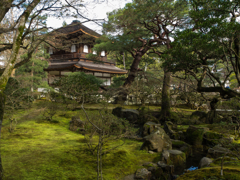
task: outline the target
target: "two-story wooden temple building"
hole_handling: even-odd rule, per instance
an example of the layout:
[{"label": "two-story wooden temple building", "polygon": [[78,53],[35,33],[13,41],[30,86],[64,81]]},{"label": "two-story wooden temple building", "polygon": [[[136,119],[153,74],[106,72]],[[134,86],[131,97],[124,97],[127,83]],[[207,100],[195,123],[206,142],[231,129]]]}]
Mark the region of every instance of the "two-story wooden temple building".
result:
[{"label": "two-story wooden temple building", "polygon": [[[101,35],[83,25],[78,21],[75,20],[70,24],[64,27],[58,29],[52,32],[48,42],[50,46],[47,48],[50,55],[49,61],[49,65],[47,69],[44,70],[48,72],[48,83],[52,84],[54,80],[73,72],[78,71],[82,71],[88,74],[91,74],[95,76],[104,80],[104,85],[109,86],[111,83],[111,77],[116,74],[125,74],[128,72],[115,66],[115,60],[107,60],[107,54],[104,50],[99,52],[92,51],[96,39]],[[96,55],[95,58],[86,58],[89,53]]]}]

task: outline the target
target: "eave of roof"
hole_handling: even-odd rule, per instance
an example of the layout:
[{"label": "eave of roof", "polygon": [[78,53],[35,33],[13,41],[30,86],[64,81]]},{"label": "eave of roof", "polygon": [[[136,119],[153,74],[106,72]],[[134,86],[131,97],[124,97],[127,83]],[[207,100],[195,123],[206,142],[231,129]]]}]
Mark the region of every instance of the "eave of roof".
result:
[{"label": "eave of roof", "polygon": [[123,70],[115,66],[110,65],[100,64],[88,62],[66,62],[62,63],[51,63],[48,68],[44,69],[46,71],[55,71],[66,70],[70,70],[74,69],[74,67],[78,69],[95,72],[109,73],[112,74],[127,74],[127,71],[125,70]]}]

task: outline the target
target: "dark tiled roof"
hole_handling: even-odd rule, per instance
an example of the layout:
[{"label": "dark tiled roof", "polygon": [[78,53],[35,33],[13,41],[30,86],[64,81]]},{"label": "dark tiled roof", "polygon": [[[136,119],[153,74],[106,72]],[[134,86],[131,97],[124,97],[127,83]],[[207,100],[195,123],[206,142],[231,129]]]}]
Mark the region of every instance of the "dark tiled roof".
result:
[{"label": "dark tiled roof", "polygon": [[125,74],[128,72],[125,70],[123,70],[115,66],[110,65],[100,64],[89,62],[59,62],[57,63],[53,63],[49,64],[49,67],[44,71],[52,71],[67,70],[71,70],[75,68],[80,69],[78,70],[83,70],[95,72],[100,72],[114,74]]},{"label": "dark tiled roof", "polygon": [[75,67],[80,68],[85,70],[101,72],[109,73],[114,74],[125,74],[128,72],[125,70],[123,70],[115,66],[96,63],[86,62],[80,62],[82,61],[78,62],[75,66]]},{"label": "dark tiled roof", "polygon": [[63,62],[59,63],[50,63],[48,67],[49,68],[43,69],[46,71],[55,71],[66,70],[70,70],[74,68],[74,65],[78,62]]},{"label": "dark tiled roof", "polygon": [[94,31],[83,25],[80,22],[74,21],[72,23],[64,27],[62,27],[56,30],[55,31],[66,34],[71,34],[76,32],[81,31],[85,34],[91,35],[92,36],[96,38],[100,37],[101,35]]}]

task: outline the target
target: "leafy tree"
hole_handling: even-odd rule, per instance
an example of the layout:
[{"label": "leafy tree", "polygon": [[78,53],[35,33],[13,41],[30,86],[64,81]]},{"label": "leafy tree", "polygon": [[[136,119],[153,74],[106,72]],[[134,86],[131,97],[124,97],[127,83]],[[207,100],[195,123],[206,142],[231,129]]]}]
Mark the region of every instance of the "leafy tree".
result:
[{"label": "leafy tree", "polygon": [[[20,76],[27,81],[32,82],[31,88],[36,89],[39,87],[48,87],[47,81],[44,81],[42,80],[47,78],[47,72],[43,71],[45,70],[43,69],[48,67],[48,62],[43,59],[47,56],[43,53],[44,51],[40,49],[38,52],[33,54],[33,58],[28,62],[20,67],[16,70],[15,76]],[[24,54],[23,57],[25,56]]]},{"label": "leafy tree", "polygon": [[62,77],[58,82],[57,80],[56,85],[59,89],[59,92],[63,94],[63,95],[73,99],[79,103],[80,102],[88,100],[98,91],[100,87],[103,82],[99,79],[92,75],[89,75],[82,72],[75,72],[65,77]]},{"label": "leafy tree", "polygon": [[[231,89],[225,88],[225,82],[234,76],[238,85],[240,84],[239,73],[240,68],[239,63],[239,32],[240,26],[237,20],[239,13],[239,1],[222,0],[210,1],[202,0],[200,1],[191,1],[192,8],[190,12],[191,26],[183,31],[178,31],[174,39],[173,47],[169,52],[171,56],[166,57],[165,67],[169,68],[172,72],[181,71],[185,71],[185,75],[191,75],[197,82],[197,91],[203,93],[214,93],[222,98],[240,97],[240,93]],[[216,104],[220,98],[214,97],[211,102],[212,113],[211,117],[212,121],[216,114],[215,111]]]},{"label": "leafy tree", "polygon": [[[124,84],[124,86],[131,84],[136,76],[138,70],[138,66],[141,61],[143,56],[147,53],[151,53],[157,56],[162,57],[166,50],[171,49],[171,37],[176,29],[180,28],[187,19],[188,7],[185,1],[180,0],[176,1],[172,0],[171,1],[167,0],[162,1],[158,0],[134,0],[133,3],[129,3],[123,8],[108,14],[109,21],[104,26],[104,33],[116,33],[113,35],[108,35],[108,39],[99,45],[95,46],[98,49],[104,48],[110,50],[128,51],[134,59],[130,69],[130,72]],[[164,74],[162,96],[162,108],[161,112],[162,116],[161,119],[165,120],[170,117],[170,89],[171,73],[165,66],[164,70]]]}]

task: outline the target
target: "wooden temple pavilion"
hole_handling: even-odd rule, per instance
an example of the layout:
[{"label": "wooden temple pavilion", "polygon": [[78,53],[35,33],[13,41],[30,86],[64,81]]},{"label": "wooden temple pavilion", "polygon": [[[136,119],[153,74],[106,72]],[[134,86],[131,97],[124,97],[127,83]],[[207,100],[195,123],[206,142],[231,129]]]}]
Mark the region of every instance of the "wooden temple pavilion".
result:
[{"label": "wooden temple pavilion", "polygon": [[[48,51],[50,55],[48,68],[44,70],[48,72],[48,83],[51,85],[55,79],[57,79],[62,76],[65,76],[72,72],[79,71],[85,72],[87,74],[91,74],[103,80],[105,86],[111,85],[111,77],[116,74],[126,74],[127,70],[123,70],[115,66],[115,61],[107,59],[107,54],[104,50],[99,52],[92,51],[96,39],[100,37],[101,35],[83,25],[78,21],[74,20],[71,24],[53,31],[48,41],[51,46],[47,47]],[[86,58],[89,53],[93,54],[95,58]]]}]

